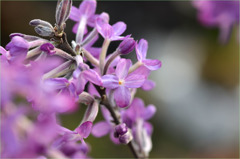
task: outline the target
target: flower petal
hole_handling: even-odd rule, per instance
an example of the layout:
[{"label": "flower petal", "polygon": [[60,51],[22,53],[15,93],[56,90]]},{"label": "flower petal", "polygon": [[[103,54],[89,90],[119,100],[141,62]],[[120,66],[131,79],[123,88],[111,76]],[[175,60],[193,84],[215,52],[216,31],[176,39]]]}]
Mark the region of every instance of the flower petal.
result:
[{"label": "flower petal", "polygon": [[111,141],[115,144],[120,144],[119,138],[116,138],[114,135],[114,131],[111,131],[110,133],[110,137]]},{"label": "flower petal", "polygon": [[120,36],[126,29],[126,24],[123,22],[119,22],[115,23],[113,26],[112,24],[113,31],[115,36]]},{"label": "flower petal", "polygon": [[98,91],[96,90],[95,86],[91,83],[89,83],[88,87],[88,91],[92,96],[96,96],[100,97],[100,95]]},{"label": "flower petal", "polygon": [[5,50],[6,49],[1,46],[0,47],[0,53],[4,55],[8,54],[7,53],[7,51]]},{"label": "flower petal", "polygon": [[131,93],[130,93],[129,89],[123,86],[121,86],[117,88],[114,92],[114,98],[117,105],[122,108],[127,107],[129,105],[131,97]]},{"label": "flower petal", "polygon": [[79,96],[80,92],[81,94],[84,89],[87,82],[87,80],[82,76],[82,72],[77,79],[73,81],[75,85],[76,89],[76,92]]},{"label": "flower petal", "polygon": [[128,74],[129,68],[130,68],[132,64],[131,60],[127,59],[121,59],[117,65],[116,70],[116,74],[117,76],[120,80],[125,79]]},{"label": "flower petal", "polygon": [[136,54],[139,61],[141,61],[147,58],[146,57],[148,47],[148,43],[145,39],[141,39],[137,45],[136,46]]},{"label": "flower petal", "polygon": [[85,79],[97,85],[102,86],[102,82],[101,78],[97,72],[91,69],[90,69],[83,71],[81,74]]},{"label": "flower petal", "polygon": [[137,69],[128,75],[130,76],[132,74],[139,74],[145,76],[146,80],[147,79],[151,72],[151,70],[150,70],[146,67],[143,65],[141,66]]},{"label": "flower petal", "polygon": [[129,109],[127,111],[127,116],[133,121],[135,121],[137,118],[142,117],[145,111],[144,103],[142,99],[138,98],[134,98],[134,99],[131,104]]},{"label": "flower petal", "polygon": [[45,80],[44,81],[44,88],[46,88],[46,89],[51,91],[52,90],[57,90],[65,88],[69,82],[66,78],[50,78]]},{"label": "flower petal", "polygon": [[160,68],[161,66],[161,61],[160,61],[156,59],[156,60],[147,59],[142,61],[144,63],[144,67],[145,66],[150,70],[156,70]]},{"label": "flower petal", "polygon": [[102,77],[103,87],[111,89],[115,89],[115,88],[119,87],[118,80],[118,78],[116,76],[112,75],[105,75]]},{"label": "flower petal", "polygon": [[143,116],[144,120],[149,120],[156,112],[156,107],[155,106],[151,104],[152,105],[148,105],[145,109]]},{"label": "flower petal", "polygon": [[106,122],[109,122],[107,123],[111,124],[113,119],[110,113],[107,108],[104,107],[106,106],[101,106],[100,109],[101,107],[101,111],[104,118]]},{"label": "flower petal", "polygon": [[151,123],[147,122],[144,122],[144,128],[145,128],[148,135],[149,136],[151,136],[153,131],[153,127]]},{"label": "flower petal", "polygon": [[96,27],[98,31],[103,37],[107,39],[111,39],[111,36],[112,38],[114,31],[113,33],[113,29],[112,26],[107,23],[100,18],[97,18],[96,23]]},{"label": "flower petal", "polygon": [[80,19],[81,15],[79,9],[74,6],[72,6],[71,11],[69,17],[71,20],[78,22]]},{"label": "flower petal", "polygon": [[146,91],[148,91],[152,90],[155,86],[156,85],[154,81],[150,80],[145,80],[145,81],[141,88]]},{"label": "flower petal", "polygon": [[110,132],[111,128],[111,126],[109,125],[110,124],[104,121],[99,121],[101,122],[96,122],[98,123],[94,124],[92,131],[92,135],[98,138],[106,135]]},{"label": "flower petal", "polygon": [[72,29],[72,32],[76,34],[78,29],[79,23],[79,22],[75,24],[74,25]]},{"label": "flower petal", "polygon": [[128,76],[127,76],[124,83],[126,87],[131,88],[138,88],[142,86],[145,81],[145,76],[137,74],[132,74]]},{"label": "flower petal", "polygon": [[96,10],[96,1],[94,0],[84,0],[81,4],[79,8],[80,13],[83,15],[88,17],[93,16]]},{"label": "flower petal", "polygon": [[92,122],[88,121],[87,121],[83,123],[77,128],[76,129],[76,130],[82,138],[87,138],[91,132],[92,128],[92,124],[93,126]]}]

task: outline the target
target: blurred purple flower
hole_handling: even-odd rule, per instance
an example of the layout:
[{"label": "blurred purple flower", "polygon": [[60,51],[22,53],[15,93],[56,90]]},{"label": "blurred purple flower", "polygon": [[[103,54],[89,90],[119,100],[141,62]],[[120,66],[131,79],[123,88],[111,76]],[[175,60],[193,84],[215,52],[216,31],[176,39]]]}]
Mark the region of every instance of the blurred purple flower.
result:
[{"label": "blurred purple flower", "polygon": [[224,43],[228,40],[231,33],[232,28],[235,24],[239,26],[239,1],[235,1],[227,0],[221,1],[199,0],[195,0],[194,2],[193,0],[193,5],[197,8],[198,12],[198,18],[201,23],[206,26],[211,27],[219,27],[220,31],[220,35],[219,38],[222,43]]},{"label": "blurred purple flower", "polygon": [[150,80],[145,80],[145,81],[141,88],[146,91],[150,91],[151,90],[155,87],[156,83],[154,81]]},{"label": "blurred purple flower", "polygon": [[11,57],[11,60],[16,60],[20,61],[24,60],[25,56],[26,57],[28,50],[30,46],[28,42],[21,37],[19,36],[14,36],[11,40],[11,42],[6,45],[6,49],[9,50],[9,53]]}]

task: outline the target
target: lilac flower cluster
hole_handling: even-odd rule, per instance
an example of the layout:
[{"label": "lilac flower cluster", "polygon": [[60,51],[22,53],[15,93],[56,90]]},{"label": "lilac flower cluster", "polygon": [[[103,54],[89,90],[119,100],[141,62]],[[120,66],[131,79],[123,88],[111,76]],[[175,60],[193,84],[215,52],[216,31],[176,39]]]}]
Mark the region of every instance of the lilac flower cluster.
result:
[{"label": "lilac flower cluster", "polygon": [[198,18],[201,23],[206,26],[211,27],[219,27],[220,31],[220,35],[219,38],[220,42],[225,43],[227,42],[230,36],[232,28],[236,25],[239,26],[239,1],[237,0],[223,0],[219,1],[211,0],[197,0],[193,1],[194,8],[195,7],[196,7],[198,11]]},{"label": "lilac flower cluster", "polygon": [[[30,22],[39,36],[26,35],[21,33],[14,33],[10,35],[11,40],[4,48],[0,46],[1,60],[1,142],[1,158],[88,158],[89,146],[84,140],[92,133],[95,137],[101,137],[109,133],[113,142],[117,144],[127,144],[131,149],[136,158],[147,158],[152,147],[151,136],[153,129],[151,124],[147,121],[153,116],[156,111],[155,106],[151,105],[145,107],[143,101],[139,98],[135,98],[137,87],[147,91],[154,89],[155,83],[148,79],[150,72],[161,68],[161,62],[158,60],[146,59],[147,54],[148,44],[146,40],[142,39],[137,42],[130,35],[124,36],[122,35],[126,29],[126,25],[123,21],[112,25],[109,24],[109,15],[104,12],[100,14],[96,14],[96,0],[85,0],[80,4],[79,8],[74,7],[71,0],[58,0],[55,17],[56,21],[55,27],[43,20],[35,19]],[[87,106],[85,113],[80,123],[74,130],[70,130],[62,126],[59,117],[60,114],[69,113],[76,111],[81,103]],[[72,30],[76,35],[75,41],[72,41],[72,46],[68,43],[66,34],[64,30],[66,26],[66,22],[68,18],[76,22]],[[115,52],[107,56],[107,51],[111,41],[121,41]],[[138,61],[133,66],[131,60],[120,57],[130,53],[135,49]],[[98,113],[100,107],[105,120],[94,124],[93,123]],[[94,47],[93,45],[99,37],[99,34],[103,37],[104,41],[101,48]]]}]

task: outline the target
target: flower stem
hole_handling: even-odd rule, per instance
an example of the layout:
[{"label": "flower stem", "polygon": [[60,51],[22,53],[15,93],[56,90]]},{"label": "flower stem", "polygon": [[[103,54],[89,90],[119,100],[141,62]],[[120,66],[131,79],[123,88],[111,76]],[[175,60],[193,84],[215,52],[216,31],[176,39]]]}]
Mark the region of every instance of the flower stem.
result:
[{"label": "flower stem", "polygon": [[113,60],[119,55],[121,54],[117,51],[116,51],[112,54],[111,55],[108,60],[107,60],[103,70],[103,75],[105,75],[106,74],[109,67]]},{"label": "flower stem", "polygon": [[133,65],[131,66],[128,73],[130,74],[131,73],[141,66],[142,66],[142,62],[139,61],[137,62]]},{"label": "flower stem", "polygon": [[39,46],[35,48],[29,51],[28,50],[27,57],[25,58],[29,59],[35,56],[40,54],[42,51],[40,50],[40,46]]},{"label": "flower stem", "polygon": [[[99,86],[95,85],[94,85],[101,96],[102,97],[102,101],[99,103],[102,104],[107,108],[111,115],[113,119],[113,122],[117,125],[121,123],[120,118],[119,114],[118,116],[117,114],[111,105],[110,105],[108,100],[106,96],[105,89],[106,88],[102,89]],[[140,156],[137,151],[134,147],[132,141],[131,141],[127,144],[133,154],[136,159],[139,159],[140,157]]]},{"label": "flower stem", "polygon": [[66,33],[62,33],[64,34],[59,38],[60,37],[54,37],[56,41],[60,41],[60,44],[56,47],[64,51],[73,56],[77,55],[76,54],[75,52],[69,44],[68,42]]},{"label": "flower stem", "polygon": [[57,75],[61,72],[66,70],[72,63],[72,61],[70,60],[62,64],[54,69],[43,75],[43,79],[46,80],[44,79],[56,77],[56,75]]},{"label": "flower stem", "polygon": [[[118,116],[117,115],[115,111],[114,111],[112,106],[108,104],[104,104],[107,109],[108,109],[110,113],[113,118],[114,123],[117,125],[121,123]],[[131,140],[128,144],[127,144],[134,156],[134,157],[138,159],[139,158],[140,158],[137,152],[133,146],[133,144]]]},{"label": "flower stem", "polygon": [[86,57],[89,62],[90,62],[97,67],[99,66],[99,61],[94,57],[93,57],[91,53],[89,53],[86,49],[82,48],[83,54],[84,52],[84,57]]},{"label": "flower stem", "polygon": [[98,32],[96,28],[95,27],[83,41],[81,44],[81,46],[87,45],[90,41],[91,43],[91,40],[95,38],[98,34]]},{"label": "flower stem", "polygon": [[108,47],[111,41],[109,39],[105,39],[103,44],[102,47],[101,54],[100,52],[99,62],[101,74],[103,74],[104,65],[107,52]]},{"label": "flower stem", "polygon": [[60,56],[69,60],[73,60],[74,61],[75,60],[74,57],[71,56],[71,55],[64,51],[60,49],[56,48],[54,49],[56,52],[56,54],[54,54]]}]

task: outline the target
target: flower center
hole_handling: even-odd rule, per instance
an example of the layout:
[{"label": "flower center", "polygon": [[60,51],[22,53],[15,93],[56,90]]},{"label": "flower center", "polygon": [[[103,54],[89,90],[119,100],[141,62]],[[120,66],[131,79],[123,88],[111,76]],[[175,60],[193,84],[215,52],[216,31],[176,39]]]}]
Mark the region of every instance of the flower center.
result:
[{"label": "flower center", "polygon": [[122,79],[121,81],[120,79],[118,83],[120,84],[118,85],[120,85],[124,84],[123,83]]}]

